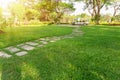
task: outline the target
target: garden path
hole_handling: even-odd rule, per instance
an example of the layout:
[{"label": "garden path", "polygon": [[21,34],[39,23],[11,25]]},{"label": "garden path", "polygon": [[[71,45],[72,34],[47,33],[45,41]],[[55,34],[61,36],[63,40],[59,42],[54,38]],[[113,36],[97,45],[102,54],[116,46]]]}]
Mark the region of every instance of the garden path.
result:
[{"label": "garden path", "polygon": [[[79,26],[73,26],[74,28],[75,27],[72,33],[68,35],[61,36],[57,36],[51,37],[42,38],[32,41],[23,43],[18,45],[7,47],[1,50],[0,51],[0,57],[5,58],[9,58],[15,55],[16,56],[22,56],[28,54],[28,51],[32,50],[36,48],[40,48],[46,45],[46,44],[56,42],[56,41],[68,38],[73,38],[77,36],[82,36],[83,32],[80,30]],[[73,27],[69,25],[67,26],[68,25],[63,25],[61,26]],[[8,54],[9,53],[11,54]]]}]

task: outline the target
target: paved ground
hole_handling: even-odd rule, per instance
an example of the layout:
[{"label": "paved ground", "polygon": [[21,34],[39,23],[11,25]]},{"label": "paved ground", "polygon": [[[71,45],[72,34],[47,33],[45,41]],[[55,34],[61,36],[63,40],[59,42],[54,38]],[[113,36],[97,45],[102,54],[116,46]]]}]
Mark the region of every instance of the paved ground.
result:
[{"label": "paved ground", "polygon": [[[73,38],[73,37],[82,35],[83,33],[81,30],[80,31],[78,26],[74,26],[75,28],[71,34],[63,36],[58,36],[60,37],[56,36],[52,37],[40,38],[40,39],[28,42],[22,43],[18,45],[11,46],[3,49],[0,51],[0,57],[5,58],[9,58],[13,56],[14,55],[19,56],[23,56],[29,53],[27,52],[36,48],[40,48],[49,43],[58,41],[59,40],[67,38]],[[9,54],[7,53],[11,53],[11,55]]]}]

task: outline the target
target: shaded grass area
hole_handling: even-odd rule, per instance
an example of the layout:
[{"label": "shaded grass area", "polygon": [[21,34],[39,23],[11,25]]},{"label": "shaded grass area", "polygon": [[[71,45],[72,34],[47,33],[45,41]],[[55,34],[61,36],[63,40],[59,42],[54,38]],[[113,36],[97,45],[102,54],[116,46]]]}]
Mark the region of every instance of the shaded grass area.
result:
[{"label": "shaded grass area", "polygon": [[84,36],[80,37],[76,37],[72,39],[66,39],[58,41],[54,43],[49,44],[44,47],[36,49],[32,51],[30,51],[28,55],[21,57],[17,57],[15,56],[9,59],[0,59],[0,68],[1,80],[120,80],[120,28],[118,27],[97,26],[96,26],[92,26],[87,27],[83,27],[81,29],[85,32]]},{"label": "shaded grass area", "polygon": [[27,27],[29,26],[25,27],[19,27],[7,28],[3,31],[5,32],[4,34],[0,34],[0,48],[4,48],[4,47],[18,44],[28,41],[34,40],[37,39],[44,37],[60,36],[62,35],[69,34],[72,32],[72,28],[60,27],[56,26],[52,26],[48,25],[50,26],[35,26]]}]

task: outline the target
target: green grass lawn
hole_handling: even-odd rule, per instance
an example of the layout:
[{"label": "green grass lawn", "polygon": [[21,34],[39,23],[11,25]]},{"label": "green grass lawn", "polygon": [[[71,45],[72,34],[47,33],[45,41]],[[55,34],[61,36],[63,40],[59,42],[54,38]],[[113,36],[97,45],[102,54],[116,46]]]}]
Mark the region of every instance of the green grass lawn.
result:
[{"label": "green grass lawn", "polygon": [[[84,36],[80,36],[70,39],[66,39],[58,41],[54,43],[51,43],[41,48],[38,48],[34,50],[29,52],[30,53],[22,57],[17,57],[15,56],[11,58],[7,59],[0,59],[0,74],[1,80],[120,80],[120,27],[99,26],[98,26],[87,26],[80,28],[84,33]],[[66,32],[62,30],[65,34],[71,32],[67,30],[69,28],[64,28]],[[54,33],[54,28],[53,30],[49,33]],[[48,33],[46,33],[47,36],[49,36]],[[49,35],[52,36],[53,34]]]},{"label": "green grass lawn", "polygon": [[4,48],[4,47],[18,44],[28,41],[34,40],[37,39],[44,37],[46,37],[50,36],[48,37],[57,36],[68,34],[70,34],[72,32],[72,28],[63,27],[53,26],[32,26],[28,27],[28,26],[26,27],[16,27],[8,28],[4,29],[5,33],[4,34],[0,34],[0,48]]}]

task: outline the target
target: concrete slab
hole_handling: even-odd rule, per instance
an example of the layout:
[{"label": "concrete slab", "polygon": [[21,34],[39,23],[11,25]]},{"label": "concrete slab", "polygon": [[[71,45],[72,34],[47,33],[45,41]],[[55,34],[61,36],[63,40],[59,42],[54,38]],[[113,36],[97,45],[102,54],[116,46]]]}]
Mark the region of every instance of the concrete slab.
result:
[{"label": "concrete slab", "polygon": [[33,50],[35,47],[28,45],[24,45],[20,47],[23,48],[21,49],[27,50],[30,51],[28,50]]},{"label": "concrete slab", "polygon": [[5,49],[13,53],[16,52],[20,51],[20,49],[12,46],[13,47],[8,47]]},{"label": "concrete slab", "polygon": [[19,47],[25,45],[25,43],[17,45],[17,47]]},{"label": "concrete slab", "polygon": [[44,41],[39,41],[43,44],[48,44],[48,42]]},{"label": "concrete slab", "polygon": [[32,46],[36,46],[40,43],[32,42],[26,42],[26,44],[28,44]]},{"label": "concrete slab", "polygon": [[2,51],[0,51],[0,57],[8,58],[12,56],[13,55],[10,55]]},{"label": "concrete slab", "polygon": [[37,46],[39,47],[43,47],[45,45],[41,44],[39,45]]},{"label": "concrete slab", "polygon": [[47,40],[45,38],[41,38],[38,40],[43,40],[41,41]]},{"label": "concrete slab", "polygon": [[22,56],[27,54],[29,52],[23,51],[16,53],[17,56]]}]

